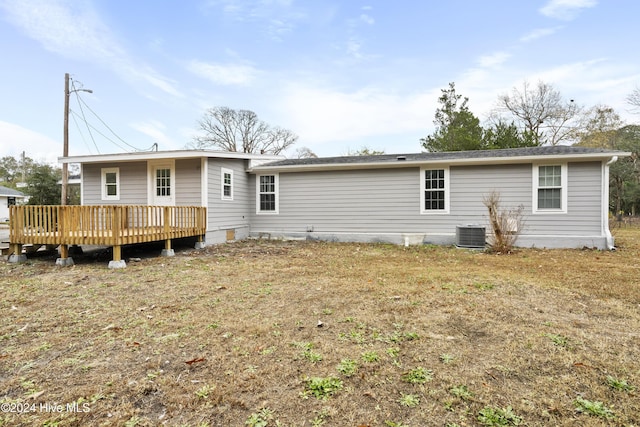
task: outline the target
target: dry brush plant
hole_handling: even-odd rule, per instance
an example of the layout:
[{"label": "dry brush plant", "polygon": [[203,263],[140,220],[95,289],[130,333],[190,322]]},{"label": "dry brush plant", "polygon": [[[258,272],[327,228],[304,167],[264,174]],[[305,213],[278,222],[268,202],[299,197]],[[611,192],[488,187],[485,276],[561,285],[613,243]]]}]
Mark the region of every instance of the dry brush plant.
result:
[{"label": "dry brush plant", "polygon": [[497,253],[511,253],[515,244],[524,224],[523,211],[525,206],[521,205],[515,208],[508,209],[501,207],[501,198],[500,193],[494,190],[490,194],[483,197],[483,204],[487,207],[489,214],[489,219],[492,233],[490,241],[491,250]]}]

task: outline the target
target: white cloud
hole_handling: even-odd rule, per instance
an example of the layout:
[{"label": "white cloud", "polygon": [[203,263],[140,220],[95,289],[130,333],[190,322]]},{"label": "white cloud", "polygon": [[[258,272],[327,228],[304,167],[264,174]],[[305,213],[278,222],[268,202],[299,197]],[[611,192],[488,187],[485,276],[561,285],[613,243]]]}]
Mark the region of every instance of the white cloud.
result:
[{"label": "white cloud", "polygon": [[216,84],[227,85],[248,85],[254,80],[258,72],[255,68],[245,65],[233,64],[225,65],[208,63],[196,60],[192,60],[187,66],[188,70],[199,76],[207,79]]},{"label": "white cloud", "polygon": [[62,143],[39,133],[8,122],[0,121],[0,139],[3,143],[0,146],[0,157],[8,156],[19,157],[24,150],[26,156],[40,162],[44,162],[53,164],[57,164],[57,158],[62,156]]},{"label": "white cloud", "polygon": [[542,14],[551,18],[563,20],[571,20],[579,13],[581,9],[590,8],[597,5],[597,0],[551,0],[539,10]]},{"label": "white cloud", "polygon": [[375,19],[369,15],[367,14],[361,14],[360,16],[360,20],[365,23],[369,25],[373,25],[375,23]]},{"label": "white cloud", "polygon": [[388,93],[378,89],[367,88],[348,93],[332,89],[300,84],[293,84],[285,89],[279,108],[282,114],[287,120],[286,127],[293,129],[300,135],[300,145],[326,143],[340,141],[357,142],[365,139],[376,136],[411,133],[422,134],[431,122],[431,118],[440,91],[403,95]]},{"label": "white cloud", "polygon": [[172,83],[149,67],[132,60],[123,47],[121,47],[110,30],[86,2],[65,2],[54,0],[23,0],[0,3],[0,7],[4,8],[10,21],[25,32],[27,36],[41,43],[45,49],[67,58],[98,63],[109,67],[122,78],[133,83],[143,81],[173,96],[181,96],[179,91],[174,88]]},{"label": "white cloud", "polygon": [[545,37],[549,36],[553,34],[563,27],[559,27],[547,28],[542,28],[536,29],[526,34],[520,38],[520,42],[529,42]]},{"label": "white cloud", "polygon": [[484,68],[492,68],[500,65],[504,63],[511,55],[506,52],[496,52],[490,55],[486,55],[479,58],[479,65]]},{"label": "white cloud", "polygon": [[150,120],[146,122],[138,122],[130,124],[131,127],[141,133],[150,137],[154,142],[159,144],[160,149],[166,149],[164,150],[175,148],[176,145],[170,137],[166,133],[167,130],[165,125],[161,122],[157,120]]}]

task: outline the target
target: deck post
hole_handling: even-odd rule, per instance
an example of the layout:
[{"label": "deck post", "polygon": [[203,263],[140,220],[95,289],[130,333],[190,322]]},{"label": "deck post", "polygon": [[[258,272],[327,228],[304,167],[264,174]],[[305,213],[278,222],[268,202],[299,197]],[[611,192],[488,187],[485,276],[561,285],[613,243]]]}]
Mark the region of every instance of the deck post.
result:
[{"label": "deck post", "polygon": [[161,256],[166,257],[170,257],[175,256],[175,253],[171,246],[171,239],[166,239],[165,242],[165,248],[162,250],[161,255]]},{"label": "deck post", "polygon": [[[66,210],[66,206],[62,206],[58,207],[55,207],[53,212],[56,212],[55,218],[61,238],[63,242],[67,239],[67,233],[71,233],[70,221],[70,212]],[[61,266],[70,266],[74,265],[73,259],[69,257],[68,245],[64,243],[60,245],[60,257],[56,261],[56,265]],[[51,225],[47,228],[53,229],[55,225]],[[48,220],[51,220],[51,215],[48,215]]]},{"label": "deck post", "polygon": [[22,244],[18,243],[10,243],[9,254],[7,261],[11,263],[17,263],[26,262],[27,258],[25,254],[22,254]]},{"label": "deck post", "polygon": [[163,230],[166,237],[165,242],[165,248],[161,251],[161,256],[166,257],[170,257],[175,256],[175,253],[171,246],[171,238],[170,240],[171,232],[171,227],[172,215],[171,209],[168,205],[163,208]]},{"label": "deck post", "polygon": [[60,247],[60,256],[56,261],[56,265],[61,266],[70,266],[74,265],[74,263],[73,259],[69,257],[69,253],[68,246],[67,244],[61,244]]},{"label": "deck post", "polygon": [[122,209],[120,206],[116,206],[113,211],[111,229],[114,240],[115,238],[115,243],[112,248],[113,250],[113,260],[109,262],[108,268],[113,269],[126,267],[126,262],[122,260],[121,247],[121,236],[122,228],[121,230],[122,220]]},{"label": "deck post", "polygon": [[204,236],[199,234],[198,239],[195,244],[195,249],[204,249],[205,247]]},{"label": "deck post", "polygon": [[112,249],[113,249],[113,260],[109,262],[108,268],[112,269],[125,268],[126,266],[126,262],[122,259],[121,250],[121,246],[119,245],[114,245]]}]

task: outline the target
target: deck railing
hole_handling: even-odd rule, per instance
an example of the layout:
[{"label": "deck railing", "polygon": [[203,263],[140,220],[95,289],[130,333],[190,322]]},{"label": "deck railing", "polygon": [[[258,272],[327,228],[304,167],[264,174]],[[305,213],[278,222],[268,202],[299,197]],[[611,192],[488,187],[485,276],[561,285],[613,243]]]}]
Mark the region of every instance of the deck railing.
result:
[{"label": "deck railing", "polygon": [[195,206],[155,206],[135,205],[51,206],[10,206],[10,243],[15,244],[71,245],[97,245],[114,246],[195,236],[203,236],[206,232],[206,208]]}]

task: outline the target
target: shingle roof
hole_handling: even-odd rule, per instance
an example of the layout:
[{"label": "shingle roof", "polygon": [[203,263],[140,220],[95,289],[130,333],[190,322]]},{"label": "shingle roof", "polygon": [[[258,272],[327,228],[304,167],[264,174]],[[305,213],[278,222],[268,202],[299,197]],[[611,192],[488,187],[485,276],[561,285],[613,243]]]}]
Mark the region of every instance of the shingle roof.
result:
[{"label": "shingle roof", "polygon": [[25,197],[25,194],[17,190],[1,186],[0,187],[0,196],[21,197]]},{"label": "shingle roof", "polygon": [[268,163],[260,166],[266,168],[278,167],[301,166],[344,165],[397,163],[398,161],[417,162],[484,159],[555,156],[570,156],[593,155],[603,154],[603,158],[607,155],[626,154],[619,151],[605,149],[570,146],[545,146],[541,147],[519,148],[510,149],[480,150],[446,152],[429,152],[405,154],[391,154],[360,156],[327,157],[296,159],[287,159]]}]

